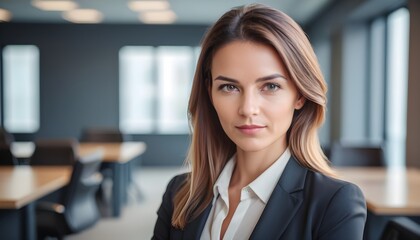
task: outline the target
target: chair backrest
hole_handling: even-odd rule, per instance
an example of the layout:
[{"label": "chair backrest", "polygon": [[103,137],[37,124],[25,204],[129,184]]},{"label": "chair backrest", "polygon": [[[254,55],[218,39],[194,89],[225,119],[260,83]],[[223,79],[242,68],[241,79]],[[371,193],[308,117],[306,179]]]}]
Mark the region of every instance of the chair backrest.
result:
[{"label": "chair backrest", "polygon": [[73,170],[70,182],[64,195],[63,204],[66,210],[65,211],[64,216],[71,232],[78,232],[91,226],[97,222],[100,216],[100,213],[96,201],[95,194],[102,181],[102,176],[99,171],[99,170],[103,155],[103,151],[97,151],[76,161]]},{"label": "chair backrest", "polygon": [[322,145],[321,148],[325,156],[329,159],[330,159],[330,152],[331,150],[329,146],[327,145]]},{"label": "chair backrest", "polygon": [[0,143],[0,165],[3,166],[11,166],[18,165],[18,161],[17,160],[12,153],[10,147],[10,145]]},{"label": "chair backrest", "polygon": [[82,131],[81,141],[84,142],[121,142],[125,141],[126,136],[120,131],[118,129],[108,128],[87,128]]},{"label": "chair backrest", "polygon": [[12,134],[8,132],[2,127],[0,127],[0,144],[5,144],[10,145],[14,140],[14,138]]},{"label": "chair backrest", "polygon": [[392,219],[387,223],[387,224],[385,228],[381,237],[381,240],[420,240],[420,225],[406,217],[397,217]]},{"label": "chair backrest", "polygon": [[384,162],[383,157],[384,159],[383,152],[381,146],[375,145],[357,145],[338,143],[338,142],[333,144],[330,150],[330,160],[333,166],[383,166]]},{"label": "chair backrest", "polygon": [[35,149],[33,154],[30,159],[30,165],[73,165],[76,160],[77,145],[77,141],[73,139],[64,139],[62,140],[37,140],[35,143]]}]

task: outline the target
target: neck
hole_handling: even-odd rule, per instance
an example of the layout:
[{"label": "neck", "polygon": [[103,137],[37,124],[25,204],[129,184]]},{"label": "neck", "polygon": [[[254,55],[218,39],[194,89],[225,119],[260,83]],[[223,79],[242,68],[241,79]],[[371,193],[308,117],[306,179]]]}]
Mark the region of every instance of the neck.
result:
[{"label": "neck", "polygon": [[260,175],[267,169],[283,154],[287,147],[286,144],[282,144],[282,146],[277,146],[265,150],[254,152],[246,152],[241,149],[237,148],[236,161],[236,165],[232,177],[230,185],[242,187],[246,186],[256,179]]}]

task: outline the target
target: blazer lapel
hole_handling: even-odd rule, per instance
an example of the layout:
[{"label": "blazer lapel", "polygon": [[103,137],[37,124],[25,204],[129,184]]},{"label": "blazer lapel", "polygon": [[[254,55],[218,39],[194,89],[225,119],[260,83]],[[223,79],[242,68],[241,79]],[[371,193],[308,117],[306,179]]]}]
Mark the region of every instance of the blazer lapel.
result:
[{"label": "blazer lapel", "polygon": [[207,219],[212,207],[212,206],[211,202],[202,213],[195,219],[186,225],[182,239],[200,239],[201,234],[205,225]]},{"label": "blazer lapel", "polygon": [[250,239],[279,239],[293,218],[303,201],[302,188],[303,190],[307,170],[299,165],[295,159],[291,157],[287,165],[266,206],[259,220],[250,237]]}]

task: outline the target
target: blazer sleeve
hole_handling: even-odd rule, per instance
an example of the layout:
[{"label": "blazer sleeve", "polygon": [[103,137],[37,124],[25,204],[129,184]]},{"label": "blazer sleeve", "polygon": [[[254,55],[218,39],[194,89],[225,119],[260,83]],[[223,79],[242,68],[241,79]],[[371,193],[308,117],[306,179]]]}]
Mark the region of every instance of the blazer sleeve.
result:
[{"label": "blazer sleeve", "polygon": [[173,210],[173,201],[172,203],[174,184],[175,182],[177,177],[174,177],[169,183],[163,196],[161,205],[158,210],[157,213],[158,217],[156,223],[155,222],[154,232],[152,238],[154,240],[169,239],[170,237],[171,222]]},{"label": "blazer sleeve", "polygon": [[319,235],[319,240],[334,240],[338,239],[343,240],[362,240],[367,214],[365,199],[360,189],[355,184],[347,183],[340,188],[339,188],[330,200],[328,206],[322,219]]},{"label": "blazer sleeve", "polygon": [[185,182],[187,178],[189,173],[186,173],[175,176],[169,183],[163,196],[161,205],[157,212],[158,217],[154,228],[154,232],[152,238],[153,240],[170,239],[171,237],[171,230],[173,230],[172,224],[171,224],[173,212],[173,201],[174,195],[177,191]]}]

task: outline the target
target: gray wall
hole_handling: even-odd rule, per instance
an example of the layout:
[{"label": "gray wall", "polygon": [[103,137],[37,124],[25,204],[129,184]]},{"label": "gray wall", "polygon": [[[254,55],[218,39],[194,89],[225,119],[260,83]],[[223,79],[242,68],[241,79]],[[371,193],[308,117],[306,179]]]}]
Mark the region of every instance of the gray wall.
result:
[{"label": "gray wall", "polygon": [[[29,44],[38,46],[40,51],[40,89],[41,123],[39,131],[33,135],[16,135],[16,140],[33,140],[37,138],[58,138],[73,137],[78,138],[82,129],[89,126],[118,127],[119,123],[118,54],[121,47],[128,45],[149,45],[153,46],[170,45],[198,46],[202,37],[208,26],[188,26],[180,25],[176,26],[124,25],[88,25],[66,24],[45,24],[1,23],[0,28],[0,47],[13,44]],[[180,165],[183,161],[189,144],[188,135],[134,135],[131,139],[146,141],[148,148],[142,160],[145,165]]]},{"label": "gray wall", "polygon": [[420,149],[419,145],[420,139],[420,109],[419,105],[420,101],[420,70],[419,66],[420,58],[420,7],[420,1],[416,0],[409,0],[408,5],[410,12],[410,23],[409,56],[408,100],[407,113],[407,140],[406,151],[407,165],[410,166],[420,167]]},{"label": "gray wall", "polygon": [[[384,82],[374,82],[370,73],[371,63],[369,59],[370,44],[369,25],[370,21],[376,17],[381,16],[406,4],[406,0],[341,0],[333,3],[326,9],[306,27],[307,32],[314,47],[329,85],[328,125],[323,135],[321,131],[321,140],[353,142],[357,143],[376,142],[383,140],[384,131],[383,126],[384,117],[383,108],[383,93],[378,93],[379,89],[383,91]],[[329,133],[329,139],[324,136]],[[375,99],[371,98],[374,94]]]},{"label": "gray wall", "polygon": [[321,131],[321,141],[325,143],[342,140],[360,140],[365,138],[365,100],[366,100],[364,84],[366,78],[364,69],[366,56],[363,47],[364,35],[360,33],[360,25],[353,28],[349,21],[350,14],[361,4],[366,1],[360,0],[348,1],[344,0],[335,2],[307,26],[307,32],[313,45],[329,87],[327,121],[328,126],[324,127],[324,133]]}]

